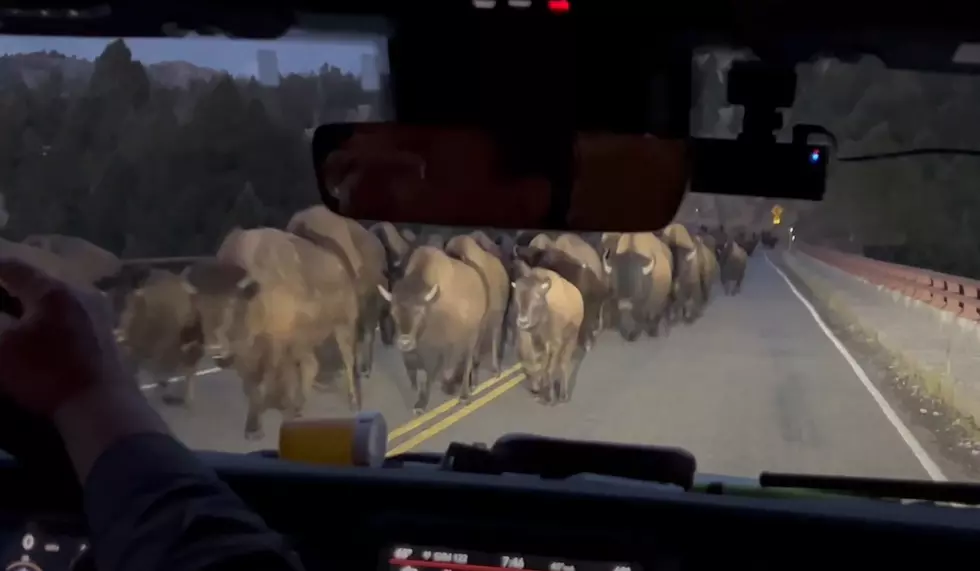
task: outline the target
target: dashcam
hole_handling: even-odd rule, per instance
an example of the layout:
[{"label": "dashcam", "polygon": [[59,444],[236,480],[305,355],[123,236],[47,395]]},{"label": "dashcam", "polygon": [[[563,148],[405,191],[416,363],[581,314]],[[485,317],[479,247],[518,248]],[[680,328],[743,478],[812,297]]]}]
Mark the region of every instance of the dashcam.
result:
[{"label": "dashcam", "polygon": [[815,201],[822,201],[826,188],[826,174],[828,158],[828,148],[821,145],[711,139],[695,139],[691,191],[701,193],[792,199]]}]

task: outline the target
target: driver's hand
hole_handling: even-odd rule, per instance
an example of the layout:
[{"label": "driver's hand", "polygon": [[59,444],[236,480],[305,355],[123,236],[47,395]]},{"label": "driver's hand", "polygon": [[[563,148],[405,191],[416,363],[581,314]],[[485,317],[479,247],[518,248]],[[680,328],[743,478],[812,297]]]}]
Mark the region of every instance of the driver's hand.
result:
[{"label": "driver's hand", "polygon": [[0,316],[0,390],[29,411],[51,417],[64,403],[88,388],[105,383],[126,385],[124,369],[112,333],[111,309],[106,301],[94,288],[89,291],[74,287],[19,259],[0,258],[0,285],[11,295],[19,299],[23,307],[23,316],[16,320],[7,315]]}]

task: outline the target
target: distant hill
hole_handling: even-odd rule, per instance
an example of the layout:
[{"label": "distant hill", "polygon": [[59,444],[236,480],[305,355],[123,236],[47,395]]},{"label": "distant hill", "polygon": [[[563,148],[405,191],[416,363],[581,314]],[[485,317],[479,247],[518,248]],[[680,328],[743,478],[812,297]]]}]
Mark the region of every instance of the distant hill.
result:
[{"label": "distant hill", "polygon": [[[67,81],[86,81],[95,67],[92,61],[49,51],[4,55],[0,57],[0,88],[21,79],[29,86],[33,87],[55,70],[60,70]],[[163,85],[174,87],[185,87],[194,79],[206,80],[222,74],[219,70],[199,66],[183,61],[171,61],[148,65],[146,68],[151,79]]]}]

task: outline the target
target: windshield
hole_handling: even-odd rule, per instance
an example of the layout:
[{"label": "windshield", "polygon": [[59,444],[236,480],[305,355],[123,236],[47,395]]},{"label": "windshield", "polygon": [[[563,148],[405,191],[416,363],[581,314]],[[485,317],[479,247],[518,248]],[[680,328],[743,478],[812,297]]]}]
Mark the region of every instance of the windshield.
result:
[{"label": "windshield", "polygon": [[[834,163],[824,203],[688,194],[668,232],[629,236],[516,233],[487,228],[473,241],[506,272],[434,288],[411,281],[416,254],[449,249],[454,260],[476,255],[452,238],[462,230],[411,225],[393,229],[367,220],[324,245],[313,206],[321,204],[309,148],[317,125],[331,122],[392,120],[382,39],[288,37],[272,42],[208,39],[113,40],[1,37],[0,52],[0,250],[58,262],[66,277],[103,288],[119,316],[117,336],[138,373],[139,384],[182,441],[196,449],[242,452],[276,447],[280,418],[350,415],[351,402],[386,416],[390,453],[443,451],[453,441],[490,443],[508,432],[684,447],[695,453],[701,471],[751,477],[763,470],[925,479],[976,479],[975,413],[980,413],[980,382],[973,362],[980,340],[966,307],[977,300],[980,244],[972,218],[980,214],[978,158],[917,157],[881,162]],[[890,71],[868,58],[855,65],[826,61],[801,67],[797,102],[784,121],[821,124],[838,135],[841,156],[896,151],[915,146],[971,146],[980,79]],[[725,105],[725,72],[735,55],[717,50],[695,56],[700,94],[691,118],[698,136],[733,137],[738,133],[741,112]],[[934,303],[927,289],[896,291],[878,284],[872,258],[904,264],[913,283],[944,272],[963,300]],[[460,403],[462,369],[439,365],[461,355],[481,317],[496,311],[498,326],[478,350],[472,394]],[[301,354],[269,382],[256,372],[259,335],[271,344],[285,334]],[[554,250],[584,262],[591,274],[562,273]],[[430,395],[423,399],[407,373],[416,369],[433,373]],[[231,273],[217,261],[239,260],[240,274]],[[305,400],[292,398],[296,384],[307,387]],[[247,273],[259,288],[238,287]],[[548,371],[569,382],[551,387]]]}]

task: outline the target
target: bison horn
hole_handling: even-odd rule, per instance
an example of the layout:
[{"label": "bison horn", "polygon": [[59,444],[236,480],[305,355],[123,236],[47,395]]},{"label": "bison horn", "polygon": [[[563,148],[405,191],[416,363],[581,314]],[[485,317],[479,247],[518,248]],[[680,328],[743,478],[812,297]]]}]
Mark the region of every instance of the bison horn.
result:
[{"label": "bison horn", "polygon": [[609,249],[604,250],[602,257],[602,264],[604,271],[608,274],[612,273],[613,269],[609,263]]},{"label": "bison horn", "polygon": [[435,284],[426,294],[423,299],[427,303],[432,302],[438,294],[439,290],[439,285]]},{"label": "bison horn", "polygon": [[377,283],[377,288],[379,292],[382,296],[387,302],[391,303],[392,299],[392,294],[383,286]]},{"label": "bison horn", "polygon": [[198,291],[195,287],[186,280],[182,280],[181,283],[182,288],[190,295],[196,295]]},{"label": "bison horn", "polygon": [[256,281],[250,276],[246,276],[241,279],[236,283],[236,287],[241,290],[245,290],[247,288]]},{"label": "bison horn", "polygon": [[656,259],[652,259],[649,264],[648,264],[642,268],[642,271],[643,275],[650,275],[652,272],[656,263]]}]

